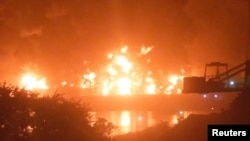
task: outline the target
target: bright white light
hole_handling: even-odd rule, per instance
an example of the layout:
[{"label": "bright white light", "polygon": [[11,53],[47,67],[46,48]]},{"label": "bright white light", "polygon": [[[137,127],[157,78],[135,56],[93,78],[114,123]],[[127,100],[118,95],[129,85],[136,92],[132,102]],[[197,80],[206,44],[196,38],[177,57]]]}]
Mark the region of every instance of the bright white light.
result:
[{"label": "bright white light", "polygon": [[121,126],[128,126],[126,127],[130,126],[130,122],[132,122],[130,120],[131,116],[129,112],[127,111],[123,111],[121,117]]},{"label": "bright white light", "polygon": [[235,84],[234,81],[230,81],[230,83],[229,83],[231,86]]},{"label": "bright white light", "polygon": [[214,94],[214,98],[218,98],[218,95],[216,94]]},{"label": "bright white light", "polygon": [[63,86],[67,85],[67,83],[68,82],[64,81],[60,84]]},{"label": "bright white light", "polygon": [[203,98],[207,98],[207,95],[205,94],[203,94]]},{"label": "bright white light", "polygon": [[179,114],[183,115],[181,114],[185,113],[183,111],[179,111]]}]

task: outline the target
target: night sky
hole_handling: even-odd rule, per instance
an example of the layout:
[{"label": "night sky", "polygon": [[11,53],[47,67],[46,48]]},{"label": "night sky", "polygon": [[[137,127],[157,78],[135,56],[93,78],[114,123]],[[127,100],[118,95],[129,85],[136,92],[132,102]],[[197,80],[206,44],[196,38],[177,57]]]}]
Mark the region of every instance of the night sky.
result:
[{"label": "night sky", "polygon": [[82,65],[85,60],[90,61],[94,67],[102,64],[105,57],[112,50],[121,48],[124,45],[128,45],[129,49],[134,50],[140,49],[142,45],[149,46],[154,46],[151,56],[157,66],[161,69],[175,71],[183,67],[191,66],[193,72],[203,73],[205,64],[214,61],[225,62],[233,66],[243,62],[246,58],[245,52],[248,45],[248,29],[249,23],[248,0],[122,0],[35,0],[0,0],[0,77],[11,80],[19,74],[29,69],[35,70],[51,79],[60,79],[71,74],[76,74],[86,68]]}]

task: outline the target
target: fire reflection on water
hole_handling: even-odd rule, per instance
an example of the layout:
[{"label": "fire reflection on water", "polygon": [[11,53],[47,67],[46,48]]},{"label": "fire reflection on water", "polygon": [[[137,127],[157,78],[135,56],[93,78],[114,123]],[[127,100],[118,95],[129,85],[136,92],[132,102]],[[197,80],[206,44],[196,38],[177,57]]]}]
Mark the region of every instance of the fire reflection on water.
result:
[{"label": "fire reflection on water", "polygon": [[121,113],[120,122],[120,126],[122,131],[120,132],[126,133],[130,131],[131,129],[130,130],[131,124],[131,116],[129,111],[124,111]]},{"label": "fire reflection on water", "polygon": [[118,127],[115,133],[116,135],[119,134],[123,134],[130,133],[134,132],[141,131],[147,128],[147,127],[151,127],[158,124],[159,123],[161,123],[165,121],[170,127],[172,127],[177,124],[178,124],[179,121],[187,117],[190,113],[191,112],[182,111],[176,114],[157,114],[150,111],[110,111],[108,112],[95,112],[95,116],[99,117],[103,117],[107,119],[107,120],[111,122]]}]

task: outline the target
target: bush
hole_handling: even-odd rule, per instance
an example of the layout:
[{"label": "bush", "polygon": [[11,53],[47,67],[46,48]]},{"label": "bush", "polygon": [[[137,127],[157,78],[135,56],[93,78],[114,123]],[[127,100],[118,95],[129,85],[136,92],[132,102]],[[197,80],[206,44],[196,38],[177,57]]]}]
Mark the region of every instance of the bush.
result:
[{"label": "bush", "polygon": [[0,115],[0,140],[3,141],[7,140],[30,141],[28,140],[37,141],[48,141],[52,140],[69,141],[87,140],[91,141],[106,140],[110,140],[113,130],[115,127],[104,119],[100,119],[94,122],[93,116],[89,112],[90,109],[79,100],[68,100],[64,98],[58,94],[54,94],[51,96],[39,97],[37,93],[32,92],[17,88],[3,83],[0,87],[0,108],[1,106]]}]

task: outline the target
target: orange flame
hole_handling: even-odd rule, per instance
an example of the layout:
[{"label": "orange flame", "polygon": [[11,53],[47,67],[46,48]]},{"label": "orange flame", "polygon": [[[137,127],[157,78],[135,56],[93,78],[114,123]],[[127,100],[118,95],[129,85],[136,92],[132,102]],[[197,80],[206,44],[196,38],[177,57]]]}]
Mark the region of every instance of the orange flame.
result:
[{"label": "orange flame", "polygon": [[[139,72],[135,68],[139,65],[134,63],[127,55],[128,51],[128,46],[125,46],[120,49],[120,52],[116,53],[110,53],[106,56],[110,61],[110,62],[105,69],[107,75],[103,74],[96,75],[94,72],[90,72],[84,75],[84,79],[81,83],[81,88],[87,88],[92,87],[94,83],[98,82],[101,86],[101,95],[106,95],[113,94],[128,95],[134,94],[139,91],[136,89],[140,89],[140,93],[155,94],[159,92],[161,88],[166,89],[162,93],[166,94],[170,94],[174,93],[179,94],[181,93],[181,87],[179,83],[183,80],[183,75],[173,75],[168,78],[169,85],[161,86],[156,86],[155,79],[151,76],[153,72],[152,71],[148,71],[144,79],[143,76],[143,72]],[[151,47],[142,47],[140,51],[139,55],[144,55],[149,53],[153,48]],[[151,59],[149,58],[145,60],[149,63]],[[82,82],[87,80],[88,84]],[[182,68],[181,72],[183,73],[185,72]],[[97,80],[98,75],[99,77]]]},{"label": "orange flame", "polygon": [[27,90],[33,90],[37,89],[46,90],[48,89],[48,87],[46,83],[46,78],[44,77],[39,80],[33,75],[32,75],[29,73],[28,73],[22,77],[20,83],[20,85],[21,87],[26,89]]}]

